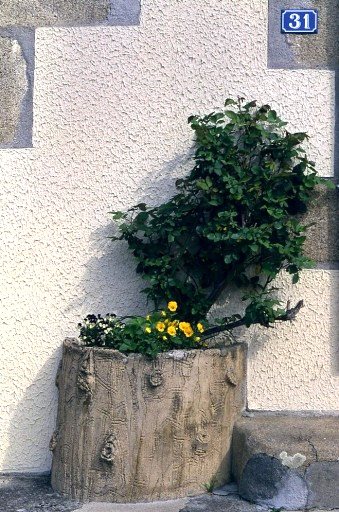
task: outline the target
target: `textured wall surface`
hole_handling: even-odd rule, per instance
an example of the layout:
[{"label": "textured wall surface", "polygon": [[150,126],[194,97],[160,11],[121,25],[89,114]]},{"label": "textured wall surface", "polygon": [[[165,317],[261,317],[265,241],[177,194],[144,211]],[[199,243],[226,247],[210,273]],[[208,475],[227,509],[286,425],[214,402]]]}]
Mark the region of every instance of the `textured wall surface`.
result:
[{"label": "textured wall surface", "polygon": [[[144,297],[137,294],[141,284],[135,275],[132,258],[126,257],[125,246],[112,245],[107,238],[113,230],[107,211],[127,207],[142,200],[156,204],[172,193],[176,176],[187,166],[192,141],[186,116],[221,106],[225,97],[240,95],[271,104],[291,122],[290,129],[307,130],[311,137],[309,151],[322,175],[331,176],[333,171],[334,74],[327,70],[267,70],[267,3],[260,0],[207,0],[202,8],[195,0],[143,0],[141,10],[141,26],[130,27],[45,28],[36,30],[33,149],[1,150],[0,169],[2,177],[0,221],[2,236],[0,248],[2,268],[0,289],[2,329],[0,343],[0,471],[44,471],[50,468],[48,443],[55,424],[56,396],[54,380],[64,337],[75,335],[77,321],[88,313],[113,311],[126,314],[145,310]],[[334,342],[335,316],[328,303],[337,279],[335,271],[306,274],[296,296],[303,296],[308,304],[297,323],[262,334],[269,337],[266,344],[254,344],[250,355],[249,407],[265,409],[338,409],[338,369],[334,365]],[[290,366],[294,360],[302,366]]]},{"label": "textured wall surface", "polygon": [[293,304],[303,297],[305,305],[294,322],[277,325],[268,332],[262,329],[253,329],[249,353],[248,384],[248,404],[251,409],[262,410],[281,410],[330,411],[339,413],[339,339],[338,322],[339,300],[339,270],[308,270],[303,272],[300,282],[292,287],[286,278],[282,278],[284,289],[282,297],[286,302],[290,298]]}]

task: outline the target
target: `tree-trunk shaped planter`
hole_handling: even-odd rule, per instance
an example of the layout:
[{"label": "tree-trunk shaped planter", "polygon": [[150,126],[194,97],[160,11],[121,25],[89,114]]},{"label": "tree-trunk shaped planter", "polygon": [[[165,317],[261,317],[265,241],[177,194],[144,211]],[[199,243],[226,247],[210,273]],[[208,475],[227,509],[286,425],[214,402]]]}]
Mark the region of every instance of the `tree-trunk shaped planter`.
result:
[{"label": "tree-trunk shaped planter", "polygon": [[244,406],[244,392],[246,349],[244,345],[234,345],[221,349],[178,351],[159,354],[154,361],[136,353],[128,356],[114,350],[84,347],[69,338],[64,344],[62,364],[58,375],[59,399],[57,429],[52,437],[50,447],[53,452],[52,487],[69,497],[86,501],[128,502],[178,497],[203,492],[203,485],[213,480],[221,484],[230,479],[230,448],[233,425]]}]

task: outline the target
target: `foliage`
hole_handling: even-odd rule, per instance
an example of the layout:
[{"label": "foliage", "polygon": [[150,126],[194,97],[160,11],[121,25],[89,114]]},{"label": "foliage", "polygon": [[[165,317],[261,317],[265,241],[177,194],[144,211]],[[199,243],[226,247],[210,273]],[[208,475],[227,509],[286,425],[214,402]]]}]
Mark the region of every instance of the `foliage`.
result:
[{"label": "foliage", "polygon": [[202,485],[203,489],[208,493],[213,493],[214,490],[218,484],[216,477],[212,477],[210,481],[207,482]]},{"label": "foliage", "polygon": [[80,333],[80,340],[87,346],[97,346],[115,349],[125,353],[138,352],[153,357],[159,352],[176,349],[184,349],[201,348],[205,346],[201,336],[204,331],[203,323],[192,324],[181,320],[177,315],[178,304],[174,301],[169,301],[166,310],[156,311],[144,317],[139,316],[120,318],[113,314],[109,314],[105,317],[89,315],[85,318],[83,324],[79,323]]},{"label": "foliage", "polygon": [[[125,240],[137,261],[137,272],[148,282],[144,291],[157,309],[172,297],[182,305],[182,314],[191,322],[205,317],[226,286],[232,284],[244,290],[243,299],[247,301],[246,314],[222,318],[222,326],[205,333],[212,333],[242,325],[250,326],[255,323],[267,326],[278,320],[292,319],[293,314],[274,297],[272,281],[282,269],[291,275],[293,283],[298,282],[300,269],[313,265],[311,261],[303,255],[306,227],[300,220],[300,214],[305,213],[315,186],[323,181],[316,174],[314,163],[308,159],[301,145],[307,138],[306,133],[291,133],[286,130],[286,124],[269,105],[257,106],[255,101],[246,104],[240,97],[237,101],[226,99],[224,110],[203,116],[191,116],[188,121],[195,133],[196,145],[193,168],[185,178],[176,180],[177,193],[166,202],[153,208],[141,203],[124,212],[112,212],[114,220],[118,223],[119,233],[113,240]],[[294,310],[295,314],[301,306],[300,302]]]}]

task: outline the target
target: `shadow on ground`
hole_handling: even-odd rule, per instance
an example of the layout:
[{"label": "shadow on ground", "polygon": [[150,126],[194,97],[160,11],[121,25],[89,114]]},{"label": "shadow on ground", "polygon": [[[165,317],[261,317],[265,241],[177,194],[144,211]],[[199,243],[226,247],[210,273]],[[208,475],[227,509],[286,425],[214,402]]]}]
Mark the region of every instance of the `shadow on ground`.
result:
[{"label": "shadow on ground", "polygon": [[75,510],[80,507],[79,503],[66,500],[52,490],[49,482],[51,477],[47,476],[41,476],[32,478],[23,476],[4,475],[0,477],[0,512],[70,512]]}]

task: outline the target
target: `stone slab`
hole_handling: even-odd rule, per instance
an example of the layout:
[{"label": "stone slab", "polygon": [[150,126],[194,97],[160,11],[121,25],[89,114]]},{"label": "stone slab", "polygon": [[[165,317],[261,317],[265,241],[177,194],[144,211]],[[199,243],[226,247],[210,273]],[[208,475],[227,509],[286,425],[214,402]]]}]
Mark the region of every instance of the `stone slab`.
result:
[{"label": "stone slab", "polygon": [[26,72],[26,62],[20,45],[17,39],[9,37],[0,36],[0,88],[1,92],[0,113],[0,144],[10,144],[14,142],[19,128],[21,116],[21,107],[28,88],[28,84]]},{"label": "stone slab", "polygon": [[124,2],[121,0],[55,0],[51,2],[44,0],[0,0],[0,27],[19,27],[64,26],[90,25],[107,24],[136,24],[139,18],[140,4],[140,0],[129,0]]},{"label": "stone slab", "polygon": [[306,479],[309,490],[308,502],[307,504],[308,508],[318,507],[339,508],[339,461],[335,461],[331,462],[316,462],[309,467],[306,472]]},{"label": "stone slab", "polygon": [[235,424],[233,438],[233,447],[232,464],[234,478],[239,481],[245,466],[250,458],[255,454],[264,453],[281,461],[280,454],[285,451],[291,457],[298,453],[305,456],[306,460],[298,469],[301,473],[312,463],[323,461],[334,461],[339,460],[339,417],[313,417],[270,415],[262,415],[251,418],[243,418]]},{"label": "stone slab", "polygon": [[[268,42],[268,66],[271,68],[283,68],[287,69],[306,68],[317,68],[338,69],[339,63],[338,13],[339,11],[339,0],[281,0],[278,2],[275,0],[269,0],[269,19]],[[309,8],[318,9],[319,15],[319,27],[318,34],[282,34],[280,26],[281,24],[281,10],[291,8],[295,9],[302,8],[306,9]]]}]

